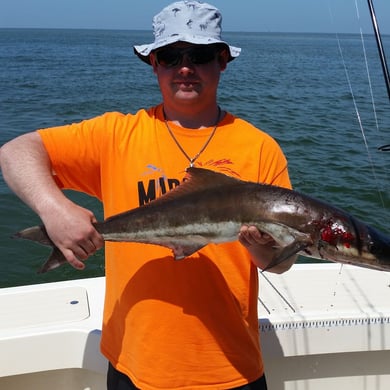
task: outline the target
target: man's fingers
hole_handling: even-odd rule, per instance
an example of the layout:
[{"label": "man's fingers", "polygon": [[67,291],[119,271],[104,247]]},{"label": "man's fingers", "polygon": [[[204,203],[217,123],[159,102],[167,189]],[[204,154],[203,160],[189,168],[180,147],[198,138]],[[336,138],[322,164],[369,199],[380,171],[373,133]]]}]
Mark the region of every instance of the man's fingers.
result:
[{"label": "man's fingers", "polygon": [[274,242],[273,238],[269,235],[258,230],[258,228],[254,226],[247,226],[245,225],[241,227],[239,234],[239,240],[244,246],[261,245],[266,245]]},{"label": "man's fingers", "polygon": [[[71,266],[79,270],[83,270],[85,267],[85,266],[84,262],[79,259],[74,253],[73,251],[69,250],[64,250],[63,253],[66,259]],[[86,258],[89,256],[85,257]]]},{"label": "man's fingers", "polygon": [[84,262],[87,258],[95,253],[99,249],[103,246],[104,242],[100,234],[97,234],[94,238],[82,240],[76,244],[75,244],[69,248],[65,248],[61,249],[67,261],[75,268],[81,270],[85,268]]}]

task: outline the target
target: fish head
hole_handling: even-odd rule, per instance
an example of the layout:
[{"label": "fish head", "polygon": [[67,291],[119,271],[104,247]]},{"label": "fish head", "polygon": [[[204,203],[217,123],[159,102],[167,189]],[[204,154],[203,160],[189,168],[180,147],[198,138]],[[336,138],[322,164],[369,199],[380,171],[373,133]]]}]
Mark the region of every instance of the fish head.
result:
[{"label": "fish head", "polygon": [[326,260],[341,262],[370,268],[390,271],[390,238],[377,230],[350,217],[346,219],[331,219],[319,230],[318,245],[317,247],[319,256]]},{"label": "fish head", "polygon": [[372,255],[375,259],[378,264],[382,269],[384,268],[390,270],[390,237],[385,235],[377,230],[371,227],[367,226],[367,239],[366,246],[368,253]]},{"label": "fish head", "polygon": [[319,257],[320,257],[326,260],[338,261],[345,259],[347,263],[349,259],[353,259],[359,256],[360,252],[360,239],[355,229],[343,221],[331,218],[325,222],[321,222],[321,228],[317,231],[318,236],[317,247]]}]

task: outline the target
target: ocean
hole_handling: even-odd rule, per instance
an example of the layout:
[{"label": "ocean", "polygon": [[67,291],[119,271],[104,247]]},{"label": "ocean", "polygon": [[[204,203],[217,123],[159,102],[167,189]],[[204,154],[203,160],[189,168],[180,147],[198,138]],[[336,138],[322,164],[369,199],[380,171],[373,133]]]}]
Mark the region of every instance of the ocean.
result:
[{"label": "ocean", "polygon": [[[379,146],[390,143],[390,103],[387,95],[374,37],[370,35],[361,38],[360,34],[320,34],[228,33],[223,34],[228,43],[242,48],[242,55],[230,64],[222,76],[219,94],[219,102],[221,106],[271,134],[280,144],[288,159],[291,179],[295,189],[331,203],[346,210],[366,222],[390,234],[390,182],[389,178],[390,152],[377,151]],[[153,71],[133,54],[132,45],[152,42],[152,33],[143,31],[0,29],[0,145],[20,134],[40,128],[74,122],[110,111],[135,112],[141,108],[157,104],[162,100]],[[10,236],[17,231],[40,222],[37,216],[11,193],[0,174],[0,287],[23,285],[104,275],[104,255],[103,251],[90,258],[86,270],[81,272],[66,266],[41,276],[35,273],[49,253],[48,249],[32,243],[12,240]],[[71,198],[84,206],[92,209],[99,218],[103,216],[98,200],[72,192],[67,192]],[[386,52],[390,53],[390,36],[382,37]],[[302,257],[298,261],[309,261]]]}]

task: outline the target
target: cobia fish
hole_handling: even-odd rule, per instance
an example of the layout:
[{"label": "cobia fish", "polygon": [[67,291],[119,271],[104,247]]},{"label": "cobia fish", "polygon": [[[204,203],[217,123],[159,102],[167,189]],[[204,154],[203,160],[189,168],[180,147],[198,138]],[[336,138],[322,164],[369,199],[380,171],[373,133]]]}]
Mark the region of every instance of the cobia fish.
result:
[{"label": "cobia fish", "polygon": [[[390,270],[390,237],[367,225],[345,212],[326,203],[295,191],[275,186],[243,181],[205,168],[188,168],[184,182],[158,199],[148,204],[110,217],[104,221],[95,223],[95,227],[106,241],[131,242],[160,245],[171,249],[175,259],[183,259],[211,243],[217,244],[237,240],[241,225],[254,225],[261,231],[270,235],[275,240],[274,255],[267,270],[298,253],[319,259],[352,264],[386,271]],[[43,226],[35,226],[16,233],[14,237],[32,240],[54,248],[53,252],[39,272],[45,272],[66,263],[64,256],[49,238]]]}]

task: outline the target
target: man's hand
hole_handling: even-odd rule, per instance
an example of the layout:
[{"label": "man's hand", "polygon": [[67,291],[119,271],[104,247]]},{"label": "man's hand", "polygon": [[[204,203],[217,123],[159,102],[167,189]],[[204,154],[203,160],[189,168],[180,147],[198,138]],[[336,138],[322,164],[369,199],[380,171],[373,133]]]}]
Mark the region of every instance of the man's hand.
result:
[{"label": "man's hand", "polygon": [[92,224],[96,220],[92,212],[75,204],[66,197],[56,183],[54,179],[50,160],[40,136],[36,131],[22,135],[7,143],[0,148],[0,164],[4,179],[12,190],[29,206],[40,216],[52,241],[61,251],[72,266],[78,269],[83,269],[85,259],[103,246],[103,240]]},{"label": "man's hand", "polygon": [[104,245],[104,241],[101,235],[97,232],[92,223],[96,222],[96,219],[91,211],[77,205],[70,200],[66,206],[62,205],[55,210],[51,209],[51,211],[46,213],[42,218],[44,225],[49,236],[54,243],[61,251],[64,255],[67,261],[75,268],[81,270],[85,268],[84,261]]},{"label": "man's hand", "polygon": [[[239,242],[244,246],[245,246],[251,255],[253,263],[260,269],[266,269],[275,255],[275,249],[276,242],[271,236],[266,233],[259,231],[256,226],[251,226],[243,225],[240,230],[238,238]],[[275,273],[282,273],[288,270],[294,263],[297,257],[298,256],[293,256],[287,260],[268,270],[267,271]]]},{"label": "man's hand", "polygon": [[275,243],[274,239],[269,235],[258,230],[256,226],[251,226],[243,225],[240,230],[238,238],[242,245],[243,245],[249,249],[251,246],[258,245],[271,245],[271,248]]}]

